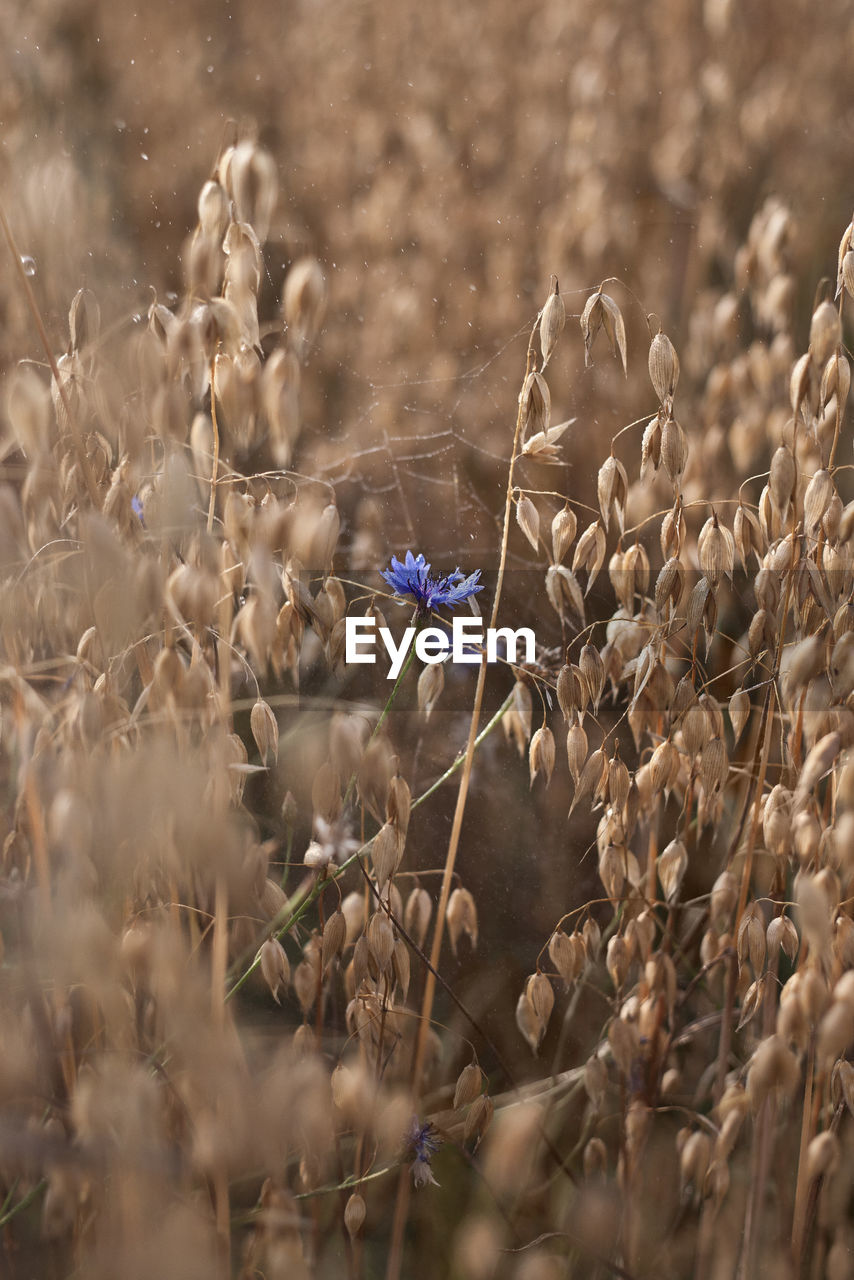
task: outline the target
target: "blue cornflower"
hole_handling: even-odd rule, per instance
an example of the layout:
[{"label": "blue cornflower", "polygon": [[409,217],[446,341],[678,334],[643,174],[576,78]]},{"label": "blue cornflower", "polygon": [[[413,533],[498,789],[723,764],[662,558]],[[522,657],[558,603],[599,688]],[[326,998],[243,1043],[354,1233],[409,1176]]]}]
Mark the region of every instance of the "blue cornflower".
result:
[{"label": "blue cornflower", "polygon": [[423,1125],[419,1125],[417,1117],[413,1116],[408,1136],[409,1149],[414,1158],[411,1168],[415,1187],[418,1188],[429,1184],[438,1185],[432,1173],[431,1162],[440,1145],[440,1140],[433,1125],[429,1122]]},{"label": "blue cornflower", "polygon": [[430,566],[422,553],[416,557],[408,550],[403,564],[393,555],[390,569],[381,571],[386,582],[401,596],[411,595],[420,613],[426,613],[441,605],[453,607],[483,589],[483,585],[479,583],[480,569],[467,577],[458,569],[446,577],[430,577]]}]

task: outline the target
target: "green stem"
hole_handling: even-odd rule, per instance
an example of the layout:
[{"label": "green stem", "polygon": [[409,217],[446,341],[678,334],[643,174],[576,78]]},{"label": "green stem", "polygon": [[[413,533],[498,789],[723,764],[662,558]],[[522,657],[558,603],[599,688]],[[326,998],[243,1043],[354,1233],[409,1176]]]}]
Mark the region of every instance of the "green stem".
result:
[{"label": "green stem", "polygon": [[[368,740],[368,745],[375,739],[386,720],[399,689],[415,658],[415,644],[418,632],[422,629],[420,623],[410,643],[409,651],[403,666],[396,680],[381,714]],[[349,781],[344,798],[344,805],[345,809],[350,797],[357,778],[355,771]]]},{"label": "green stem", "polygon": [[[341,876],[361,857],[370,851],[373,841],[373,837],[322,882],[315,882],[311,888],[302,888],[293,895],[265,930],[263,941],[274,936],[280,941],[302,918],[319,895],[325,885]],[[461,753],[442,775],[428,788],[412,802],[411,809],[417,808],[463,767],[467,753]],[[236,979],[226,994],[226,1001],[231,999],[245,984],[260,965],[260,953],[256,950],[255,956],[247,968]],[[476,738],[475,747],[479,745],[497,725],[510,706],[513,696],[512,691]],[[391,696],[393,696],[404,674],[402,670]],[[240,968],[243,962],[239,961],[235,968]],[[283,913],[287,913],[283,923]]]},{"label": "green stem", "polygon": [[26,1195],[16,1204],[5,1212],[0,1217],[0,1228],[4,1227],[8,1222],[20,1212],[31,1204],[47,1186],[47,1180],[43,1179]]}]

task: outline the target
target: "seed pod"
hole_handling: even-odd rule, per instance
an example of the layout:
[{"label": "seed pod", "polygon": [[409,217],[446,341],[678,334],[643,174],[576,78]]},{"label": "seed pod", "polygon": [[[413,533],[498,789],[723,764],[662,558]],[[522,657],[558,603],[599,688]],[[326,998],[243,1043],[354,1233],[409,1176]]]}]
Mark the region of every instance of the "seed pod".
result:
[{"label": "seed pod", "polygon": [[523,428],[522,436],[524,440],[530,435],[536,435],[542,432],[544,443],[547,442],[551,407],[550,392],[546,381],[540,372],[532,371],[526,378],[520,397]]},{"label": "seed pod", "polygon": [[575,792],[570,809],[570,815],[577,803],[591,795],[596,795],[604,785],[608,775],[608,759],[604,750],[600,747],[590,755],[576,784]]},{"label": "seed pod", "polygon": [[668,416],[663,425],[661,439],[661,461],[668,476],[674,486],[678,486],[680,480],[686,466],[688,454],[688,443],[684,430],[676,420]]},{"label": "seed pod", "polygon": [[840,1161],[839,1140],[834,1132],[828,1130],[813,1138],[807,1149],[806,1158],[806,1168],[807,1180],[811,1182],[820,1177],[830,1177],[838,1168]]},{"label": "seed pod", "polygon": [[278,726],[274,712],[266,701],[258,699],[253,705],[250,715],[250,727],[260,756],[265,765],[269,763],[270,758],[276,762],[278,758],[278,747],[279,739]]},{"label": "seed pod", "polygon": [[669,739],[666,739],[655,748],[649,761],[650,781],[653,793],[657,795],[664,789],[669,789],[673,766],[673,759],[674,755],[678,756],[678,752]]},{"label": "seed pod", "polygon": [[621,812],[628,796],[630,782],[629,773],[626,765],[619,757],[619,743],[615,744],[615,754],[608,766],[608,775],[607,794],[610,803],[617,813]]},{"label": "seed pod", "polygon": [[836,491],[833,479],[827,470],[821,469],[815,472],[804,494],[804,527],[809,535],[816,536],[825,514]]},{"label": "seed pod", "polygon": [[316,337],[322,321],[326,305],[326,282],[320,265],[314,258],[304,257],[295,262],[286,276],[282,300],[282,309],[289,333],[293,338],[297,353],[301,355],[305,345],[312,343]]},{"label": "seed pod", "polygon": [[425,720],[429,720],[430,715],[444,688],[445,680],[443,664],[439,662],[425,665],[420,674],[417,683],[417,693],[419,712],[424,715]]},{"label": "seed pod", "polygon": [[838,410],[840,414],[844,412],[850,390],[851,374],[849,361],[842,353],[837,351],[832,354],[828,360],[823,372],[820,390],[820,403],[825,406],[831,398],[835,397]]},{"label": "seed pod", "polygon": [[765,1098],[772,1092],[783,1097],[792,1096],[800,1081],[800,1070],[797,1060],[778,1035],[773,1035],[761,1041],[749,1064],[747,1079],[747,1093],[755,1115]]},{"label": "seed pod", "polygon": [[842,746],[840,734],[834,731],[822,737],[810,751],[803,765],[798,782],[796,796],[800,797],[809,795],[836,761]]},{"label": "seed pod", "polygon": [[324,972],[328,967],[333,959],[341,953],[345,944],[347,931],[347,925],[345,917],[342,911],[338,908],[327,920],[323,929],[321,949],[321,965]]},{"label": "seed pod", "polygon": [[312,784],[312,806],[314,813],[328,823],[334,823],[341,811],[340,779],[328,760],[318,770]]},{"label": "seed pod", "polygon": [[[695,1131],[686,1135],[679,1150],[680,1180],[684,1189],[692,1188],[696,1196],[700,1195],[712,1153],[712,1142],[708,1134],[700,1131]],[[679,1134],[685,1134],[684,1130]]]},{"label": "seed pod", "polygon": [[538,773],[543,773],[547,787],[549,783],[554,767],[556,751],[553,733],[547,726],[543,726],[534,733],[531,741],[529,751],[530,787],[532,788]]},{"label": "seed pod", "polygon": [[833,691],[837,698],[844,699],[854,690],[854,632],[846,631],[836,640],[831,655],[828,671]]},{"label": "seed pod", "polygon": [[374,838],[371,848],[371,858],[374,875],[378,889],[382,890],[399,865],[402,857],[403,845],[398,831],[391,823],[386,822]]},{"label": "seed pod", "polygon": [[609,296],[602,292],[601,297],[602,309],[602,323],[607,335],[611,349],[614,355],[619,357],[624,373],[627,374],[627,356],[625,326],[624,320],[621,312],[615,301]]},{"label": "seed pod", "polygon": [[671,904],[676,901],[688,864],[687,852],[683,843],[679,839],[670,842],[660,854],[656,863],[659,879],[667,902]]},{"label": "seed pod", "polygon": [[587,757],[588,741],[585,731],[580,723],[576,722],[571,724],[567,734],[567,754],[569,770],[574,783],[577,787],[584,763]]},{"label": "seed pod", "polygon": [[588,570],[588,580],[585,595],[589,593],[603,563],[606,549],[606,534],[600,519],[588,526],[577,542],[572,564],[573,574],[580,568]]},{"label": "seed pod", "polygon": [[794,492],[797,476],[795,460],[790,449],[784,445],[780,445],[773,455],[769,476],[769,489],[772,501],[781,520],[784,519]]},{"label": "seed pod", "polygon": [[348,1198],[344,1213],[344,1222],[350,1239],[354,1241],[361,1235],[366,1217],[366,1206],[364,1198],[356,1191]]},{"label": "seed pod", "polygon": [[516,1008],[516,1023],[518,1029],[528,1044],[533,1054],[537,1054],[545,1029],[545,1025],[534,1009],[528,996],[526,988],[519,997]]},{"label": "seed pod", "polygon": [[353,978],[355,991],[358,992],[362,986],[370,977],[370,969],[369,962],[370,952],[366,936],[363,932],[355,943],[352,962]]},{"label": "seed pod", "polygon": [[577,579],[574,574],[562,565],[548,567],[546,575],[546,591],[549,601],[561,619],[565,619],[567,608],[575,615],[583,627],[585,620],[584,599]]},{"label": "seed pod", "polygon": [[659,574],[655,585],[654,598],[656,611],[662,618],[668,605],[675,609],[679,602],[684,586],[685,570],[678,557],[672,556],[666,561]]},{"label": "seed pod", "polygon": [[616,991],[620,991],[625,983],[631,963],[631,954],[624,937],[617,933],[609,940],[606,951],[606,966]]},{"label": "seed pod", "polygon": [[580,317],[580,325],[583,337],[585,350],[585,368],[590,366],[590,355],[595,337],[603,322],[604,316],[604,310],[601,289],[588,298]]},{"label": "seed pod", "polygon": [[726,528],[720,524],[716,512],[706,522],[698,538],[698,555],[700,567],[711,588],[715,590],[725,575],[731,578],[734,565],[734,539]]},{"label": "seed pod", "polygon": [[316,966],[304,960],[295,969],[293,975],[293,986],[304,1017],[308,1016],[315,1007],[319,986],[319,977]]},{"label": "seed pod", "polygon": [[704,791],[708,797],[717,794],[724,788],[728,772],[729,765],[726,750],[720,737],[713,737],[704,746],[701,753],[701,761],[700,776]]},{"label": "seed pod", "polygon": [[283,948],[278,940],[274,938],[268,938],[262,945],[260,949],[260,965],[262,974],[277,1004],[281,1003],[279,997],[279,990],[287,987],[290,979],[290,966]]},{"label": "seed pod", "polygon": [[650,570],[649,559],[645,547],[637,541],[626,550],[624,555],[623,568],[634,594],[645,595],[649,586]]},{"label": "seed pod", "polygon": [[458,888],[453,891],[448,902],[446,917],[451,945],[456,957],[458,945],[463,933],[470,939],[472,950],[477,948],[478,932],[477,910],[474,899],[469,891],[463,888]]},{"label": "seed pod", "polygon": [[559,337],[565,325],[566,317],[565,305],[559,291],[558,280],[554,276],[554,288],[541,312],[539,326],[540,343],[543,358],[542,369],[544,370],[554,350]]},{"label": "seed pod", "polygon": [[513,706],[519,718],[526,739],[530,739],[531,733],[532,703],[532,696],[529,686],[521,681],[516,681],[513,692]]},{"label": "seed pod", "polygon": [[204,234],[212,239],[221,239],[227,226],[229,216],[228,197],[221,184],[215,180],[209,180],[203,185],[198,198],[197,209],[200,228]]},{"label": "seed pod", "polygon": [[663,332],[659,331],[652,340],[649,351],[648,362],[650,378],[657,396],[662,404],[674,395],[679,376],[679,359],[671,341]]},{"label": "seed pod", "polygon": [[393,956],[395,939],[392,927],[383,911],[378,910],[372,915],[367,927],[366,936],[369,951],[380,973],[384,973],[387,969]]},{"label": "seed pod", "polygon": [[483,1076],[480,1067],[473,1062],[464,1067],[457,1079],[453,1103],[453,1107],[455,1111],[470,1104],[482,1094]]},{"label": "seed pod", "polygon": [[80,288],[75,294],[70,307],[69,316],[70,350],[76,356],[86,348],[96,343],[100,332],[100,307],[94,294],[89,288]]},{"label": "seed pod", "polygon": [[536,553],[539,548],[539,514],[533,502],[526,495],[522,494],[516,504],[516,518],[519,526]]},{"label": "seed pod", "polygon": [[854,298],[854,252],[848,251],[842,258],[840,270],[841,280],[846,292]]},{"label": "seed pod", "polygon": [[712,888],[710,898],[710,911],[712,922],[717,929],[726,928],[729,922],[736,905],[738,894],[738,884],[732,872],[726,870],[719,875]]},{"label": "seed pod", "polygon": [[794,692],[799,692],[825,670],[827,659],[827,649],[824,639],[819,635],[812,635],[798,644],[792,652],[787,669],[788,686]]},{"label": "seed pod", "polygon": [[750,713],[751,704],[749,695],[743,688],[733,694],[729,702],[729,714],[733,732],[734,745],[738,743]]},{"label": "seed pod", "polygon": [[470,1106],[464,1124],[464,1141],[468,1142],[473,1137],[477,1137],[479,1142],[490,1125],[494,1110],[494,1105],[491,1099],[485,1094],[481,1094]]},{"label": "seed pod", "polygon": [[551,529],[553,556],[553,560],[556,565],[561,563],[575,537],[577,529],[577,518],[567,503],[564,508],[557,512],[552,521]]},{"label": "seed pod", "polygon": [[586,959],[585,949],[583,941],[578,935],[568,936],[561,930],[556,930],[549,942],[549,956],[567,987],[571,986],[581,974],[585,965]]},{"label": "seed pod", "polygon": [[841,323],[838,310],[830,301],[824,301],[817,308],[812,316],[809,341],[810,350],[816,363],[823,366],[841,342]]},{"label": "seed pod", "polygon": [[752,659],[757,659],[763,652],[773,650],[776,638],[773,616],[766,609],[760,609],[752,618],[748,632],[748,646]]},{"label": "seed pod", "polygon": [[422,886],[416,886],[410,894],[407,900],[404,915],[404,926],[406,930],[413,938],[419,947],[423,946],[432,913],[432,902],[428,893]]},{"label": "seed pod", "polygon": [[599,651],[591,644],[587,643],[583,647],[579,656],[579,665],[589,691],[595,714],[597,713],[605,682],[605,668]]},{"label": "seed pod", "polygon": [[821,840],[822,829],[814,813],[807,810],[802,810],[795,814],[792,824],[792,840],[795,851],[802,866],[814,862],[818,854]]},{"label": "seed pod", "polygon": [[397,829],[402,839],[405,837],[408,828],[411,805],[411,794],[408,783],[397,773],[389,782],[387,802],[387,818]]},{"label": "seed pod", "polygon": [[763,546],[763,540],[759,520],[753,511],[740,502],[734,519],[733,534],[734,543],[739,554],[745,573],[747,569],[747,561],[752,551],[759,559]]},{"label": "seed pod", "polygon": [[586,700],[586,696],[589,691],[585,682],[579,677],[579,669],[567,663],[561,669],[558,675],[556,691],[559,706],[566,720],[573,720],[577,712],[583,712]]},{"label": "seed pod", "polygon": [[625,508],[628,490],[628,482],[625,467],[612,453],[602,465],[598,473],[597,486],[598,499],[605,530],[608,531],[611,512],[615,510],[621,533],[625,523]]},{"label": "seed pod", "polygon": [[660,411],[646,426],[642,439],[640,475],[641,480],[645,479],[646,475],[650,468],[657,473],[661,459],[661,446],[662,422]]},{"label": "seed pod", "polygon": [[705,711],[698,703],[688,708],[682,720],[681,731],[686,750],[691,758],[699,755],[711,735],[711,728]]},{"label": "seed pod", "polygon": [[809,397],[811,385],[813,378],[813,359],[811,353],[807,352],[798,359],[794,364],[791,372],[789,385],[790,401],[793,412],[797,416],[803,401]]},{"label": "seed pod", "polygon": [[549,977],[538,971],[527,979],[525,989],[526,995],[536,1015],[543,1025],[544,1031],[554,1006],[554,992]]},{"label": "seed pod", "polygon": [[679,556],[686,537],[686,526],[681,499],[677,499],[673,508],[663,517],[660,533],[660,543],[663,555],[666,559]]},{"label": "seed pod", "polygon": [[609,559],[608,574],[618,602],[627,612],[631,611],[633,600],[633,584],[630,578],[624,571],[625,553],[618,548]]},{"label": "seed pod", "polygon": [[739,968],[749,959],[755,974],[760,975],[764,964],[766,952],[766,934],[760,911],[753,905],[746,909],[739,927],[737,938],[737,953]]}]

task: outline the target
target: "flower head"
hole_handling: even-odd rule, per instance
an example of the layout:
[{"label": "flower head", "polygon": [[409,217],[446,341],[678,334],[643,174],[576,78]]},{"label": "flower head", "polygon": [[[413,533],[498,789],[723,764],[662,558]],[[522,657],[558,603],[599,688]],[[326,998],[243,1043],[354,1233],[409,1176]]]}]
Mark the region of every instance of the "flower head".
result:
[{"label": "flower head", "polygon": [[417,1117],[413,1116],[408,1136],[408,1148],[414,1159],[411,1168],[414,1184],[416,1188],[431,1184],[438,1185],[432,1172],[431,1163],[432,1158],[439,1148],[440,1140],[433,1125],[429,1122],[423,1125],[419,1124]]},{"label": "flower head", "polygon": [[444,577],[431,577],[430,572],[431,567],[422,553],[415,557],[409,549],[403,563],[393,556],[390,569],[381,571],[386,582],[394,588],[396,594],[401,596],[410,595],[415,602],[420,612],[425,613],[441,605],[452,607],[482,590],[483,586],[479,583],[480,569],[467,577],[458,569]]},{"label": "flower head", "polygon": [[317,816],[314,825],[315,837],[309,845],[304,856],[304,864],[315,870],[323,870],[333,864],[342,864],[360,847],[359,842],[351,837],[347,826],[340,817],[335,823],[329,823]]}]

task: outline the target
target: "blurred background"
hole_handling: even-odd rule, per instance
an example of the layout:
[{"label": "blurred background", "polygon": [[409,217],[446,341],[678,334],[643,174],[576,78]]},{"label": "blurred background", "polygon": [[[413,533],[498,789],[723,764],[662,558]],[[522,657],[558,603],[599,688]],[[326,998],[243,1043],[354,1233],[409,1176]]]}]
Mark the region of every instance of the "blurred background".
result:
[{"label": "blurred background", "polygon": [[[558,467],[528,467],[523,483],[595,502],[595,474],[614,431],[655,407],[645,367],[649,327],[665,326],[683,360],[680,402],[696,468],[725,475],[735,438],[751,430],[707,397],[707,374],[750,340],[756,322],[749,307],[734,315],[726,302],[751,284],[743,247],[761,210],[783,208],[786,282],[769,325],[804,341],[815,281],[833,272],[839,234],[850,217],[854,31],[849,2],[829,0],[818,24],[811,3],[702,3],[565,0],[471,6],[440,0],[427,9],[417,0],[204,3],[8,0],[0,8],[0,182],[20,249],[36,264],[32,282],[58,353],[67,343],[67,305],[82,283],[96,291],[106,326],[138,325],[154,295],[168,304],[178,290],[199,189],[234,134],[257,136],[277,161],[281,189],[266,248],[261,305],[273,318],[286,268],[304,252],[318,256],[330,287],[326,321],[303,373],[303,429],[294,466],[333,479],[357,571],[415,544],[444,568],[495,568],[510,445],[529,329],[556,274],[571,317],[549,370],[554,422],[575,415]],[[474,785],[482,821],[472,824],[462,872],[496,904],[495,930],[512,917],[521,974],[554,924],[555,903],[543,889],[562,868],[569,910],[595,882],[592,860],[577,869],[594,827],[568,840],[563,788],[529,809],[530,831],[514,825],[528,772],[499,748],[510,783],[498,803]],[[627,324],[629,361],[625,380],[601,335],[588,369],[575,317],[592,289],[609,277]],[[5,376],[17,359],[41,357],[19,286],[7,264],[0,273],[0,358]],[[439,860],[453,809],[438,802],[422,858]],[[466,712],[449,710],[448,745],[465,742]],[[511,540],[511,568],[533,559],[518,529]],[[638,433],[623,438],[630,477],[637,475]],[[543,521],[561,504],[542,501]],[[783,377],[771,396],[786,401]]]},{"label": "blurred background", "polygon": [[[68,302],[82,284],[96,291],[106,328],[132,329],[155,297],[169,305],[178,291],[198,193],[223,147],[237,136],[256,136],[279,166],[280,192],[267,243],[261,303],[272,323],[287,268],[306,252],[320,259],[330,289],[326,319],[303,373],[303,427],[293,466],[334,483],[343,523],[344,570],[365,574],[412,545],[443,569],[495,568],[512,434],[528,332],[557,275],[570,319],[549,371],[554,422],[575,416],[558,465],[525,470],[525,485],[595,503],[595,475],[616,430],[656,409],[645,366],[649,335],[662,324],[682,357],[681,418],[691,441],[693,471],[726,486],[738,448],[740,476],[766,443],[768,405],[786,402],[786,361],[806,340],[816,281],[835,274],[837,242],[851,215],[854,27],[849,0],[772,4],[767,0],[550,0],[464,5],[455,0],[242,0],[231,5],[198,0],[4,0],[0,5],[0,189],[57,353],[66,347]],[[523,1074],[531,1061],[512,1016],[518,989],[560,914],[597,895],[589,812],[566,824],[567,772],[529,805],[527,765],[495,735],[476,766],[459,871],[480,905],[483,953],[496,959],[470,976],[451,960],[447,972]],[[577,319],[591,290],[606,285],[625,315],[629,358],[626,378],[601,339],[587,368]],[[4,256],[0,279],[0,371],[5,378],[20,358],[42,359],[19,285]],[[736,415],[710,374],[754,377],[737,359],[760,329],[788,340],[772,387],[757,383]],[[442,865],[455,797],[449,787],[414,828],[407,856],[420,868]],[[423,786],[466,740],[467,716],[457,695],[429,742],[446,747],[445,761],[417,755]],[[315,759],[301,742],[280,764],[276,793],[291,783],[305,813]],[[410,765],[419,751],[420,729],[396,710],[389,729]],[[763,287],[763,255],[775,255],[777,292],[761,305],[739,307],[739,298]],[[635,479],[641,452],[638,432],[622,438],[619,453]],[[516,529],[509,563],[519,570],[534,558]],[[542,502],[543,527],[561,504],[556,497]],[[777,228],[772,248],[762,247],[770,221]],[[491,691],[492,710],[510,685]]]}]

